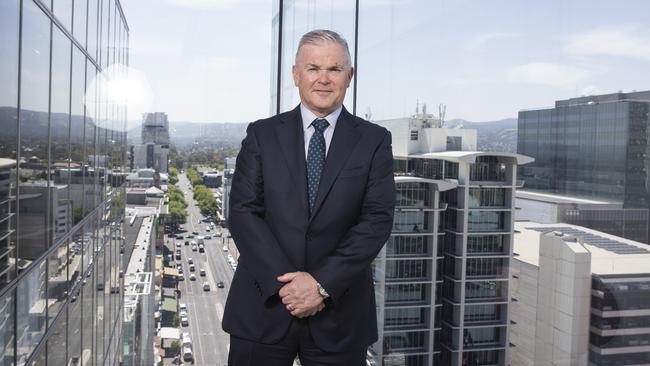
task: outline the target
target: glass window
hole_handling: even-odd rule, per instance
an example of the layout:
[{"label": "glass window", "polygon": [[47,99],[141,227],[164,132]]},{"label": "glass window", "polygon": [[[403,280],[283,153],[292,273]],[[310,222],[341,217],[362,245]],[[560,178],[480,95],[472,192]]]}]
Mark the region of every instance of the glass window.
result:
[{"label": "glass window", "polygon": [[[61,316],[51,327],[51,332],[47,342],[47,364],[51,366],[68,366],[68,341],[67,337],[69,329],[71,335],[78,333],[79,328],[67,328],[68,318],[68,314],[65,310],[61,315]],[[71,342],[75,340],[71,338]],[[71,365],[75,365],[73,362]]]},{"label": "glass window", "polygon": [[82,47],[86,48],[87,32],[87,14],[88,0],[74,0],[74,21],[73,34],[76,39],[81,45]]},{"label": "glass window", "polygon": [[95,273],[96,281],[96,299],[95,303],[96,307],[95,319],[96,325],[95,341],[95,346],[94,350],[98,364],[103,364],[103,356],[105,352],[105,347],[107,342],[105,320],[108,316],[107,311],[107,303],[105,294],[106,288],[105,263],[105,251],[103,250],[96,255]]},{"label": "glass window", "polygon": [[[73,225],[75,225],[87,215],[92,207],[84,207],[84,198],[86,194],[84,186],[84,176],[85,166],[84,149],[85,113],[84,102],[85,86],[86,58],[82,52],[74,45],[72,60],[72,74],[70,136],[70,159],[69,170],[59,169],[60,173],[60,179],[67,181],[70,192],[70,202],[73,218]],[[55,182],[58,176],[55,173]],[[64,178],[67,174],[68,178]]]},{"label": "glass window", "polygon": [[[71,51],[72,43],[57,27],[53,27],[52,66],[52,83],[50,131],[50,173],[53,178],[50,184],[51,205],[50,210],[50,230],[52,237],[51,244],[56,243],[58,238],[66,234],[73,227],[73,217],[72,204],[70,200],[69,174],[65,174],[70,168],[70,148],[69,144],[70,126],[70,81]],[[64,175],[60,174],[63,169]]]},{"label": "glass window", "polygon": [[88,0],[88,14],[87,25],[88,29],[87,34],[87,50],[89,54],[94,60],[98,60],[97,51],[98,53],[98,28],[99,0]]},{"label": "glass window", "polygon": [[[349,46],[352,63],[354,59],[354,26],[355,16],[354,11],[350,11],[353,2],[330,0],[321,1],[299,0],[284,1],[281,80],[281,112],[293,109],[297,106],[300,100],[292,78],[291,68],[294,64],[298,44],[301,36],[308,31],[315,29],[330,29],[336,31],[345,38]],[[353,93],[351,84],[345,97],[344,104],[348,111],[352,112]]]},{"label": "glass window", "polygon": [[47,261],[43,260],[38,263],[18,284],[17,289],[17,332],[16,336],[17,340],[17,365],[25,365],[27,360],[44,335],[46,324],[46,265]]},{"label": "glass window", "polygon": [[81,325],[80,340],[80,346],[76,346],[76,341],[70,341],[71,356],[79,355],[80,359],[83,355],[83,365],[94,365],[93,341],[95,332],[95,298],[96,294],[95,283],[95,278],[93,268],[89,268],[81,290],[81,308],[79,313],[71,313],[75,315],[79,314],[79,317],[72,320],[73,324],[77,323]]},{"label": "glass window", "polygon": [[15,276],[16,210],[15,196],[16,192],[17,144],[18,118],[17,113],[18,91],[19,26],[20,2],[16,0],[0,1],[0,63],[0,110],[4,111],[0,115],[0,167],[0,290]]},{"label": "glass window", "polygon": [[14,352],[15,328],[14,329],[15,314],[14,299],[15,289],[6,293],[0,300],[0,366],[14,366]]},{"label": "glass window", "polygon": [[52,5],[52,9],[54,13],[57,18],[69,32],[72,30],[72,14],[73,0],[52,0],[53,4]]},{"label": "glass window", "polygon": [[84,135],[83,171],[84,177],[84,212],[90,212],[95,209],[97,204],[96,197],[97,192],[96,185],[96,172],[94,158],[96,155],[96,134],[97,130],[96,126],[98,105],[97,92],[97,83],[95,79],[97,74],[95,66],[91,63],[87,62],[86,82],[87,88],[86,111]]},{"label": "glass window", "polygon": [[67,243],[62,244],[50,254],[48,258],[48,314],[49,322],[53,321],[59,313],[68,297],[68,247]]},{"label": "glass window", "polygon": [[26,268],[30,262],[39,257],[48,247],[48,220],[47,210],[50,199],[56,195],[49,195],[48,142],[48,121],[50,54],[50,34],[51,20],[31,1],[25,1],[23,11],[21,90],[20,133],[19,211],[18,245],[19,270]]}]

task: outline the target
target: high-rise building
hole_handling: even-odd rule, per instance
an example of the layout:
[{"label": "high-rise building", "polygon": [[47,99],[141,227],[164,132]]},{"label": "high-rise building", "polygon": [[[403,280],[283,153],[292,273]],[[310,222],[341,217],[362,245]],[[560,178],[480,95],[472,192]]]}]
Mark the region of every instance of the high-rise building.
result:
[{"label": "high-rise building", "polygon": [[128,27],[119,0],[55,1],[29,0],[0,0],[0,35],[2,39],[2,56],[0,60],[0,214],[0,365],[118,365],[121,355],[122,286],[119,276],[124,208],[124,185],[110,185],[105,173],[111,171],[126,172],[126,107],[110,103],[104,87],[107,79],[97,76],[110,66],[118,73],[123,72],[128,58]]},{"label": "high-rise building", "polygon": [[582,97],[556,101],[554,108],[520,111],[518,118],[518,153],[534,157],[536,162],[521,168],[519,178],[525,180],[527,189],[590,198],[603,199],[623,202],[625,207],[650,207],[650,193],[648,189],[648,175],[650,164],[650,146],[647,135],[650,122],[650,91],[621,93]]},{"label": "high-rise building", "polygon": [[598,365],[609,366],[642,365],[650,363],[650,272],[650,246],[579,226],[564,224],[541,224],[533,222],[516,222],[512,271],[511,347],[509,361],[511,365],[530,366],[573,365],[577,366]]},{"label": "high-rise building", "polygon": [[373,264],[380,340],[369,349],[374,363],[381,365],[506,365],[508,349],[509,267],[511,262],[515,191],[519,184],[516,178],[517,165],[532,161],[527,157],[514,154],[476,151],[476,130],[441,128],[441,121],[427,114],[418,114],[410,118],[381,121],[376,122],[392,132],[395,177],[397,192],[393,230],[387,244]]},{"label": "high-rise building", "polygon": [[142,139],[141,144],[134,145],[132,149],[133,159],[133,165],[130,169],[154,169],[161,173],[168,173],[168,160],[170,139],[169,136],[169,122],[166,114],[162,112],[156,112],[154,113],[148,113],[144,114],[141,135]]}]

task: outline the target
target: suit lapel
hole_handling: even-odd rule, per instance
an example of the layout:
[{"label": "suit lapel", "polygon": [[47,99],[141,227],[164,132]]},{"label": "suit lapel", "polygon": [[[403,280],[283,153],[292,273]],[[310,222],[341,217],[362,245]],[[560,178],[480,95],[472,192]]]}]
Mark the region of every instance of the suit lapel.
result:
[{"label": "suit lapel", "polygon": [[276,134],[290,173],[294,181],[306,216],[309,212],[306,194],[306,169],[304,147],[304,137],[300,107],[299,106],[285,116],[276,126]]},{"label": "suit lapel", "polygon": [[[310,217],[310,223],[316,215],[320,207],[327,196],[336,178],[352,152],[360,137],[360,132],[356,130],[358,124],[344,107],[337,121],[337,122],[327,155],[323,172],[321,178],[314,208]],[[304,154],[304,146],[303,148],[303,156]],[[306,174],[304,179],[306,182]]]}]

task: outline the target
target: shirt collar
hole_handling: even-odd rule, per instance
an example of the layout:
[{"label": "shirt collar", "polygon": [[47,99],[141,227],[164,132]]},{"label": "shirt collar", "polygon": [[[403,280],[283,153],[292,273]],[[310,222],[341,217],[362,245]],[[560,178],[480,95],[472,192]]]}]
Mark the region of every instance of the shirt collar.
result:
[{"label": "shirt collar", "polygon": [[[303,130],[306,131],[314,120],[318,118],[316,115],[303,104],[301,102],[300,108],[303,126]],[[328,122],[330,126],[334,129],[337,121],[342,111],[342,105],[338,107],[338,108],[328,115],[324,117]]]}]

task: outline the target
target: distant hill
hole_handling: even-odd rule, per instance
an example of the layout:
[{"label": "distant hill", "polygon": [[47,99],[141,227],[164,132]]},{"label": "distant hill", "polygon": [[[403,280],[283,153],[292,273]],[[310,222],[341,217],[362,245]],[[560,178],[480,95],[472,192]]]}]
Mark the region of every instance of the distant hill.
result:
[{"label": "distant hill", "polygon": [[[188,147],[196,142],[207,143],[224,147],[239,147],[242,139],[245,137],[246,123],[210,123],[176,122],[171,121],[170,126],[170,136],[172,143],[181,149]],[[461,119],[450,120],[445,123],[446,128],[459,128],[476,129],[478,133],[478,149],[484,151],[516,152],[517,142],[517,118],[511,118],[496,121],[474,122]],[[141,126],[138,125],[128,131],[128,139],[130,144],[139,143],[141,134]]]},{"label": "distant hill", "polygon": [[[178,122],[170,121],[170,134],[171,142],[181,149],[193,144],[195,142],[208,142],[212,144],[227,147],[238,147],[245,136],[245,132],[248,124],[244,123],[208,123]],[[139,125],[128,130],[128,140],[130,144],[136,144],[140,142],[141,136],[141,126]]]},{"label": "distant hill", "polygon": [[495,121],[477,122],[468,121],[461,119],[456,119],[445,122],[445,127],[450,128],[459,128],[476,129],[478,135],[477,148],[481,151],[494,151],[516,153],[517,147],[517,118],[509,118]]}]

